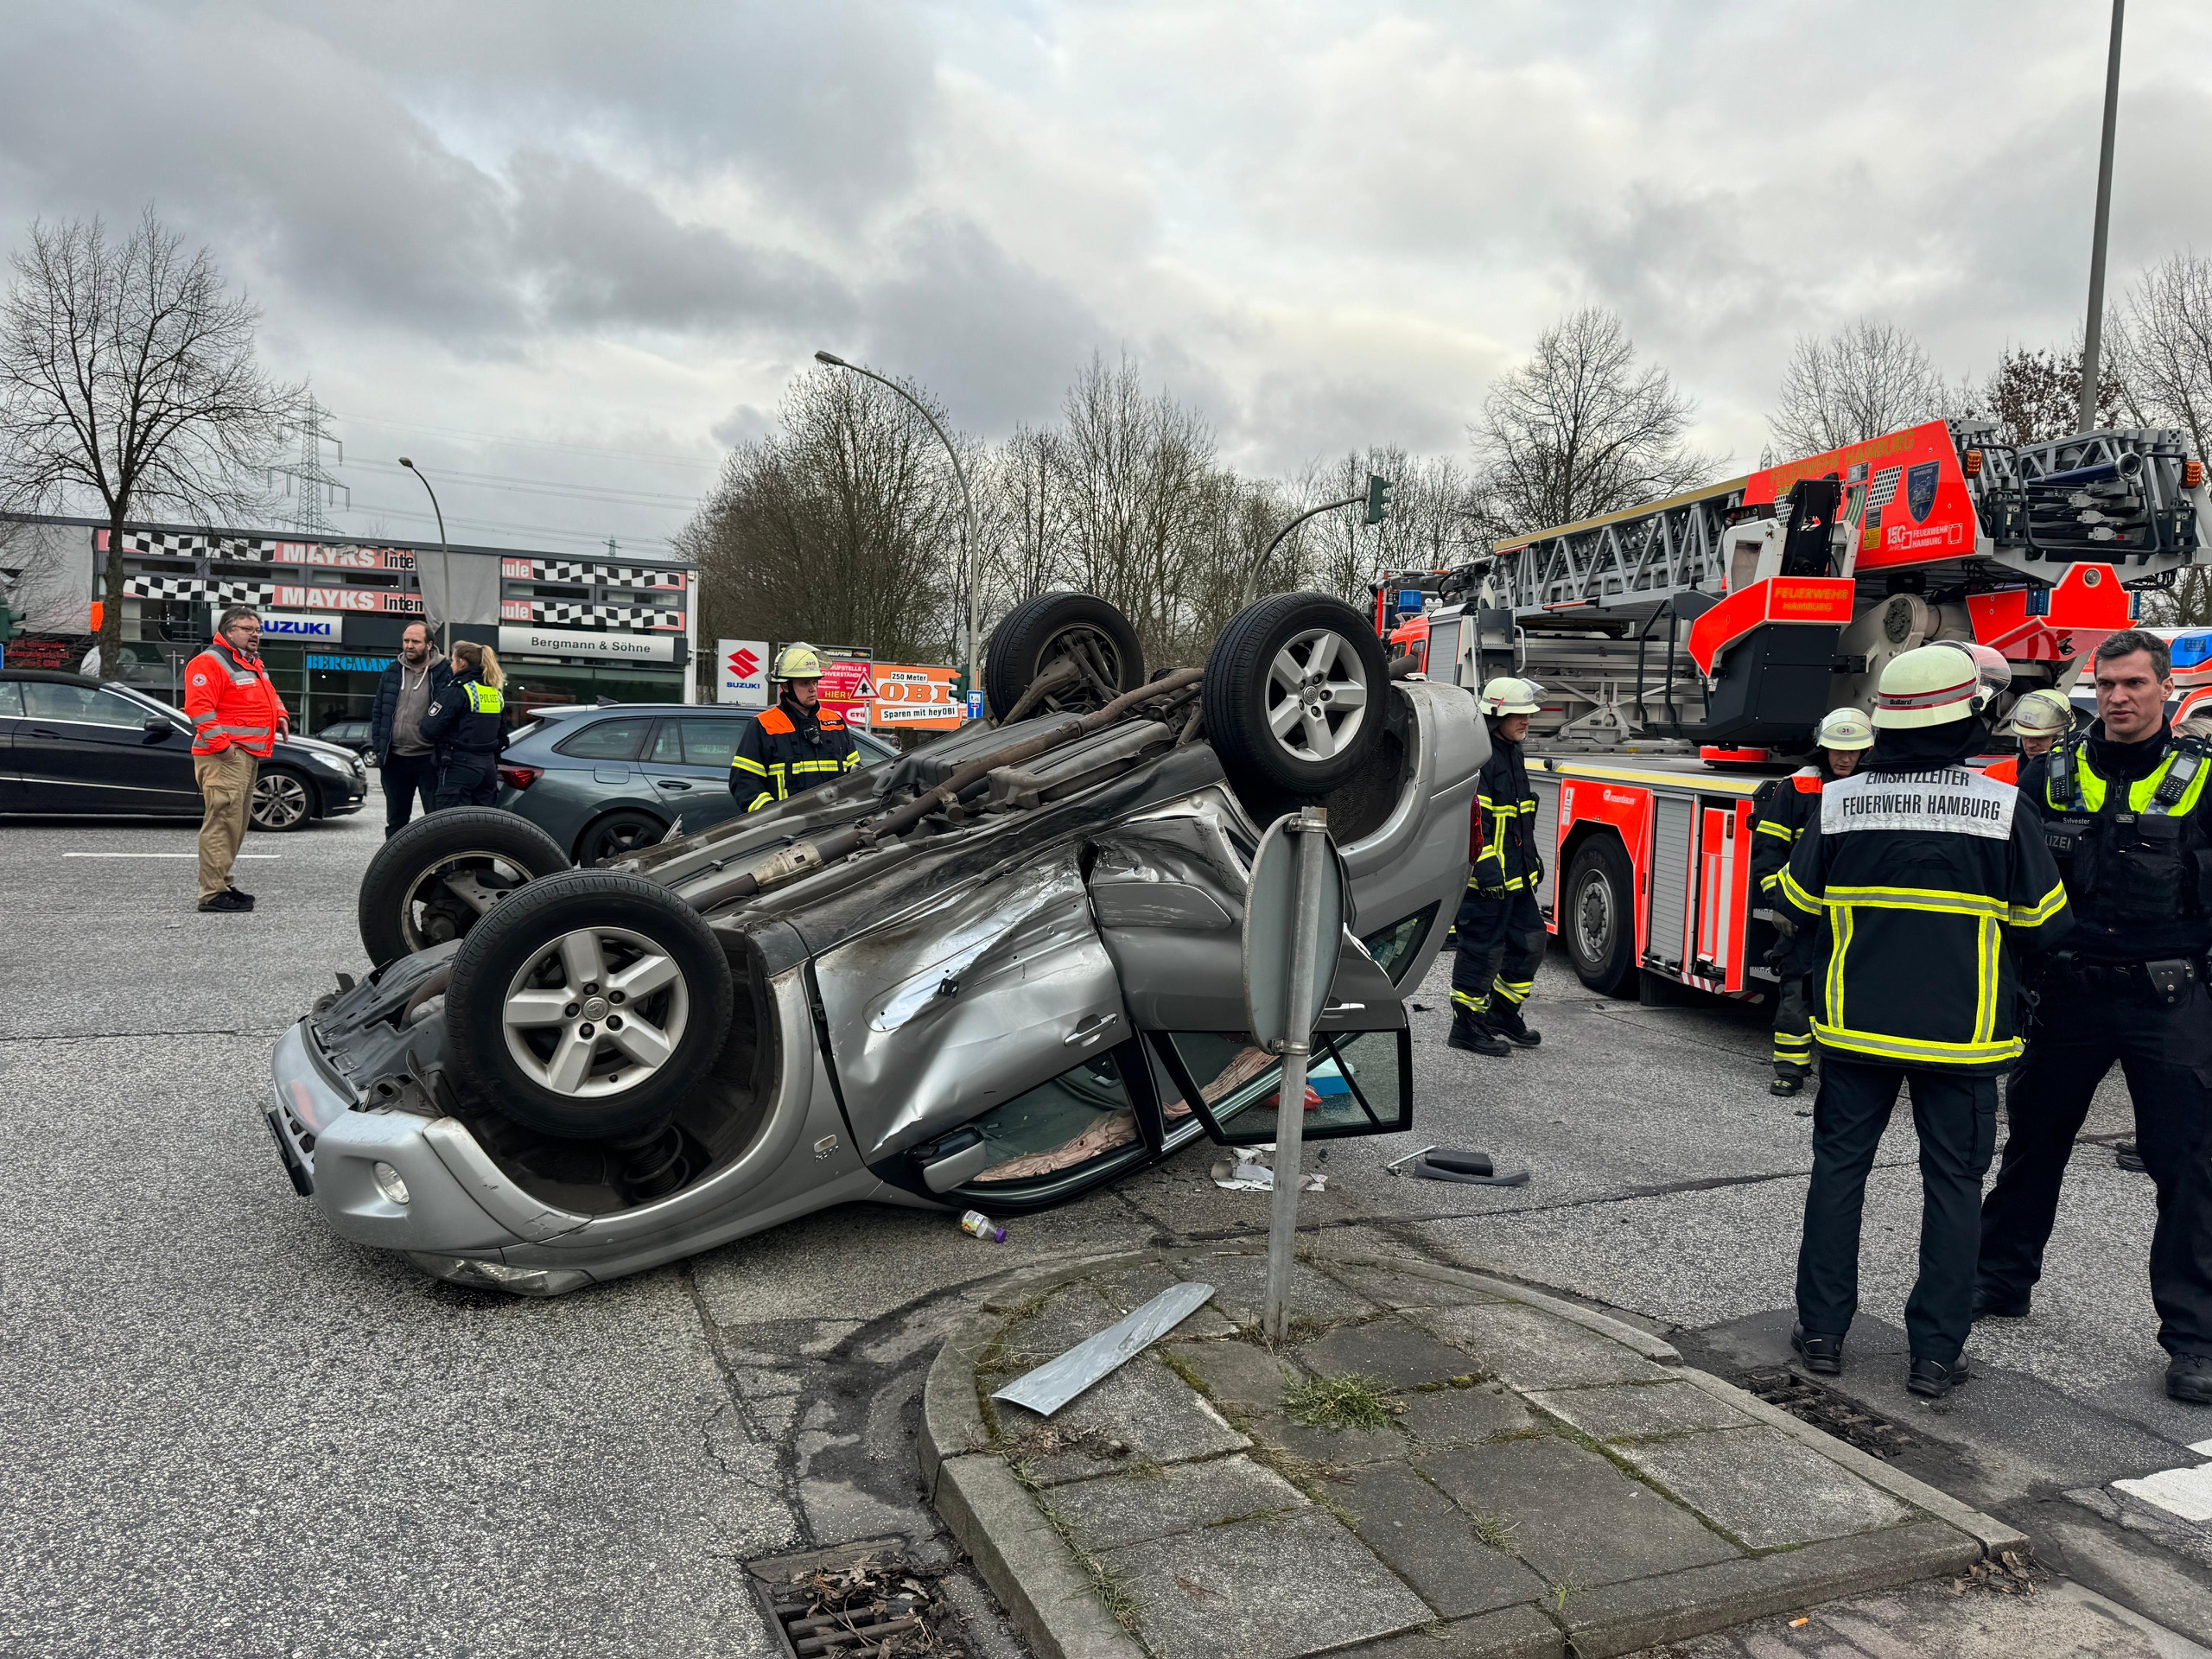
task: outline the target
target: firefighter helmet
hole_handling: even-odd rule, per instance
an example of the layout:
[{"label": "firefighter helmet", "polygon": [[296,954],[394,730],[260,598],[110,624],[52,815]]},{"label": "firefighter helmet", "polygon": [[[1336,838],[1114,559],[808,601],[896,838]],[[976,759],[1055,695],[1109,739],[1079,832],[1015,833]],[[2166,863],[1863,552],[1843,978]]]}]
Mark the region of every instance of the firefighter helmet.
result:
[{"label": "firefighter helmet", "polygon": [[2063,735],[2073,727],[2073,711],[2069,699],[2060,691],[2047,688],[2027,692],[2012,706],[2008,729],[2017,736],[2041,737]]},{"label": "firefighter helmet", "polygon": [[1875,741],[1873,728],[1864,712],[1854,706],[1844,706],[1833,710],[1822,718],[1816,730],[1816,746],[1827,750],[1853,751],[1869,749]]},{"label": "firefighter helmet", "polygon": [[1917,647],[1896,656],[1882,670],[1872,722],[1877,729],[1928,728],[1970,718],[1986,707],[1986,698],[1980,665],[1969,654],[1947,642]]},{"label": "firefighter helmet", "polygon": [[1485,715],[1532,715],[1539,710],[1536,699],[1541,695],[1541,689],[1533,681],[1510,677],[1498,677],[1488,682],[1480,692],[1480,710]]},{"label": "firefighter helmet", "polygon": [[820,679],[823,674],[822,660],[816,649],[805,642],[795,642],[784,647],[778,656],[771,677],[779,681],[805,679]]}]

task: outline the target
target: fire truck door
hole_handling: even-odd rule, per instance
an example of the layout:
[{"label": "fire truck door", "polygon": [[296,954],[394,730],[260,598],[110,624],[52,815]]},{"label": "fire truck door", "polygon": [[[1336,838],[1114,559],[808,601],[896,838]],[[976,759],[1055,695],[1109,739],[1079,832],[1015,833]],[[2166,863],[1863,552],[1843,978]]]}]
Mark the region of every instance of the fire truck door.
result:
[{"label": "fire truck door", "polygon": [[1731,991],[1742,989],[1742,940],[1749,851],[1745,804],[1734,801],[1716,802],[1707,798],[1700,804],[1699,906],[1694,970],[1699,976],[1719,982]]}]

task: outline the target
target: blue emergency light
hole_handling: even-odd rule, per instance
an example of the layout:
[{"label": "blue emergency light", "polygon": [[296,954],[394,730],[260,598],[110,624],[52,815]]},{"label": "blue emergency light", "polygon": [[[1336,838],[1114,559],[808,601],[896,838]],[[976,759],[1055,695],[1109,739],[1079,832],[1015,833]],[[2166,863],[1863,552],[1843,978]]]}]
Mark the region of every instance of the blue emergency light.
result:
[{"label": "blue emergency light", "polygon": [[2212,658],[2212,632],[2191,633],[2177,638],[2171,642],[2171,665],[2177,670],[2197,667]]},{"label": "blue emergency light", "polygon": [[1425,606],[1425,594],[1421,589],[1401,589],[1397,595],[1397,608],[1401,614],[1421,611]]}]

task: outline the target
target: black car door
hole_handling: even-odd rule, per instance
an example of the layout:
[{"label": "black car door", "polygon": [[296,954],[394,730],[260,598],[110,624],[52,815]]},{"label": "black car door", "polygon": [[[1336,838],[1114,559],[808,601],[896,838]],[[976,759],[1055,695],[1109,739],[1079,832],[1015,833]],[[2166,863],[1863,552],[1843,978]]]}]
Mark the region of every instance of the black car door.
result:
[{"label": "black car door", "polygon": [[18,811],[26,810],[26,791],[17,773],[12,747],[14,732],[23,708],[19,684],[13,682],[0,682],[0,811]]},{"label": "black car door", "polygon": [[15,731],[11,756],[28,797],[23,810],[49,812],[200,814],[201,802],[194,774],[188,730],[177,720],[107,688],[67,682],[22,681],[25,711]]}]

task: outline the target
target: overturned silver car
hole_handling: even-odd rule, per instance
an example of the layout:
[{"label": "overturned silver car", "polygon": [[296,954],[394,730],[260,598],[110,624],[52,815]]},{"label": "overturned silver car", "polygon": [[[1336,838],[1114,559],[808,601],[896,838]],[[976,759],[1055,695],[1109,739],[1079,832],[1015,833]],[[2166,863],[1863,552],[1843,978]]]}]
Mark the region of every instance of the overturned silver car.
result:
[{"label": "overturned silver car", "polygon": [[389,841],[363,881],[361,922],[374,973],[326,997],[277,1043],[269,1121],[288,1173],[344,1237],[400,1252],[441,1279],[548,1295],[677,1259],[813,1211],[855,1199],[1017,1215],[1157,1162],[1201,1134],[1234,1141],[1274,1139],[1276,1061],[1246,1037],[1239,946],[1249,864],[1266,823],[1304,802],[1325,804],[1349,874],[1353,910],[1302,1102],[1308,1137],[1390,1132],[1410,1125],[1412,1066],[1402,999],[1436,955],[1466,876],[1468,807],[1488,743],[1465,691],[1392,675],[1375,632],[1352,608],[1319,594],[1278,595],[1237,614],[1199,669],[1146,676],[1133,630],[1109,605],[1061,593],[1019,606],[993,635],[987,691],[995,718],[764,811],[583,871],[523,820],[485,808],[435,813]]}]

